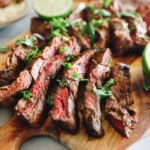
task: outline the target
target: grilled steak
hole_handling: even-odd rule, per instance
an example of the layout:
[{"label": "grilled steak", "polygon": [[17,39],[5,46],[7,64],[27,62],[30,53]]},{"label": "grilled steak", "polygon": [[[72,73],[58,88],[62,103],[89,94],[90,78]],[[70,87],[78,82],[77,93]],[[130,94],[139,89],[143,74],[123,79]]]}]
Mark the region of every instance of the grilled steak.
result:
[{"label": "grilled steak", "polygon": [[127,23],[128,21],[129,30],[130,28],[130,33],[133,43],[133,48],[131,48],[136,50],[134,51],[138,52],[140,49],[143,50],[143,48],[149,41],[149,39],[147,37],[147,26],[146,24],[141,17],[142,16],[137,16],[136,18],[124,17],[123,17],[126,21]]},{"label": "grilled steak", "polygon": [[[33,99],[33,102],[29,99],[27,103],[24,99],[25,98],[20,99],[16,107],[16,111],[17,110],[19,115],[23,116],[29,123],[29,124],[33,126],[37,126],[41,119],[42,113],[43,112],[46,101],[46,95],[48,88],[48,86],[52,77],[54,78],[57,72],[61,67],[62,64],[65,60],[65,56],[68,55],[76,56],[79,54],[80,50],[80,48],[78,44],[77,43],[75,38],[71,37],[69,42],[64,43],[64,45],[63,45],[66,49],[65,51],[60,54],[56,55],[53,57],[48,59],[44,64],[44,65],[40,71],[40,73],[38,77],[33,85],[30,90],[29,90],[32,96],[31,99]],[[56,41],[56,45],[53,45],[55,49],[58,43]],[[48,57],[46,56],[48,55],[43,55],[44,58]],[[47,53],[50,54],[52,53]]]},{"label": "grilled steak", "polygon": [[31,32],[33,33],[37,33],[41,35],[46,38],[47,37],[50,35],[50,26],[48,22],[44,22],[44,21],[36,17],[35,17],[31,19]]},{"label": "grilled steak", "polygon": [[100,137],[104,135],[104,134],[101,123],[101,117],[100,98],[94,93],[94,89],[96,88],[100,88],[105,80],[107,79],[110,74],[110,68],[108,64],[108,62],[111,58],[111,53],[109,49],[108,48],[105,52],[101,52],[97,55],[99,56],[97,60],[93,59],[97,62],[98,62],[98,65],[97,65],[93,63],[91,67],[90,68],[88,76],[88,81],[85,90],[84,94],[83,109],[82,111],[83,115],[83,123],[87,132],[90,136],[96,137]]},{"label": "grilled steak", "polygon": [[141,2],[138,4],[137,12],[139,12],[143,19],[147,24],[148,35],[150,36],[150,16],[149,18],[150,14],[150,4]]},{"label": "grilled steak", "polygon": [[134,102],[132,98],[131,97],[131,88],[130,79],[129,66],[125,64],[119,63],[118,63],[114,65],[112,72],[112,77],[115,79],[116,83],[116,84],[111,87],[112,95],[107,99],[105,107],[105,111],[107,116],[111,123],[114,127],[117,130],[123,135],[129,138],[132,131],[136,122],[136,120],[134,114],[135,113],[129,113],[132,112],[130,111],[135,112],[134,110],[129,110],[129,106],[133,104]]},{"label": "grilled steak", "polygon": [[111,18],[110,25],[110,39],[111,45],[114,51],[115,55],[120,55],[124,54],[128,51],[130,50],[133,45],[133,44],[132,40],[130,36],[130,32],[128,28],[128,24],[123,20],[118,18],[113,18],[112,20]]},{"label": "grilled steak", "polygon": [[25,59],[27,54],[30,50],[30,48],[27,48],[27,47],[23,45],[20,45],[18,46],[14,48],[13,47],[12,53],[8,56],[7,60],[6,69],[2,70],[0,70],[0,83],[1,87],[2,85],[6,85],[10,83],[15,80],[19,73],[25,66]]},{"label": "grilled steak", "polygon": [[76,116],[77,115],[75,111],[76,111],[75,100],[77,96],[78,89],[80,80],[83,78],[87,71],[88,67],[89,60],[90,60],[94,53],[94,51],[90,50],[85,52],[76,60],[77,61],[72,62],[71,68],[65,71],[61,80],[64,82],[66,82],[66,85],[64,86],[60,86],[60,85],[54,90],[58,92],[52,94],[54,98],[54,105],[50,113],[50,114],[52,117],[53,121],[57,122],[62,128],[67,130],[72,133],[75,133],[78,127]]},{"label": "grilled steak", "polygon": [[14,82],[11,82],[13,83],[7,86],[0,87],[0,104],[2,104],[4,106],[9,106],[15,103],[17,99],[12,96],[14,96],[19,92],[23,90],[28,89],[32,81],[32,77],[28,70],[23,70],[25,71],[22,71]]}]

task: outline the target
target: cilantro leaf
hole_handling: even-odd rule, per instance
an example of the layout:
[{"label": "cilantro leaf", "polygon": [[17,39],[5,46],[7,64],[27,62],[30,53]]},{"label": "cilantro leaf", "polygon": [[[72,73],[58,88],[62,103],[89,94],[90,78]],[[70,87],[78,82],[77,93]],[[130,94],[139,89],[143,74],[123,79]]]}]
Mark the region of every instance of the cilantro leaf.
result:
[{"label": "cilantro leaf", "polygon": [[122,17],[128,17],[136,19],[134,18],[140,18],[140,14],[138,12],[127,10],[123,10],[125,11],[121,11],[120,13]]},{"label": "cilantro leaf", "polygon": [[64,61],[63,65],[65,68],[70,69],[72,67],[71,63],[65,62]]},{"label": "cilantro leaf", "polygon": [[34,42],[35,44],[36,38],[33,36],[31,36],[29,37],[17,39],[16,44],[17,45],[23,44],[29,47],[29,48],[33,48],[34,46]]},{"label": "cilantro leaf", "polygon": [[107,7],[111,4],[112,0],[103,0],[103,4],[106,8]]},{"label": "cilantro leaf", "polygon": [[67,87],[68,85],[68,80],[67,79],[63,80],[61,80],[57,79],[57,81],[60,87]]},{"label": "cilantro leaf", "polygon": [[93,89],[93,92],[102,99],[105,99],[111,95],[112,95],[112,91],[108,89],[111,87],[109,86],[113,86],[111,85],[115,84],[115,80],[113,78],[111,79],[105,83],[102,87],[98,89],[96,88]]},{"label": "cilantro leaf", "polygon": [[36,48],[31,50],[27,55],[26,57],[26,61],[28,64],[35,58],[41,54],[41,50],[39,50],[36,46]]},{"label": "cilantro leaf", "polygon": [[29,91],[23,91],[21,92],[23,96],[23,99],[27,101],[30,100],[32,103],[34,100],[32,96],[32,93]]},{"label": "cilantro leaf", "polygon": [[69,62],[73,60],[74,58],[74,57],[70,55],[66,55],[65,58],[66,62]]},{"label": "cilantro leaf", "polygon": [[54,97],[52,96],[48,96],[47,101],[47,102],[51,108],[54,104]]},{"label": "cilantro leaf", "polygon": [[74,71],[71,78],[74,80],[78,80],[79,78],[79,73],[76,71]]}]

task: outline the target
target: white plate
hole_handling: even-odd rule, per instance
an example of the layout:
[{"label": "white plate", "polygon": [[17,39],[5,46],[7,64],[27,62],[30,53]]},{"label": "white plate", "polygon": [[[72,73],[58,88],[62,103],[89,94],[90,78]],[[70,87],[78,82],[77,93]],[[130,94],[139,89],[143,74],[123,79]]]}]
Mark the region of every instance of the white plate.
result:
[{"label": "white plate", "polygon": [[[30,6],[31,6],[29,2],[31,0],[24,0],[24,3],[22,8],[21,9],[20,11],[19,9],[19,13],[18,13],[12,17],[10,18],[9,16],[9,19],[2,21],[0,21],[0,28],[3,28],[19,20],[24,17],[25,17],[25,15],[29,12],[30,8]],[[0,16],[4,15],[3,14],[3,9],[1,7],[0,9]],[[4,10],[4,11],[8,11],[6,10]],[[6,9],[8,8],[3,8]]]}]

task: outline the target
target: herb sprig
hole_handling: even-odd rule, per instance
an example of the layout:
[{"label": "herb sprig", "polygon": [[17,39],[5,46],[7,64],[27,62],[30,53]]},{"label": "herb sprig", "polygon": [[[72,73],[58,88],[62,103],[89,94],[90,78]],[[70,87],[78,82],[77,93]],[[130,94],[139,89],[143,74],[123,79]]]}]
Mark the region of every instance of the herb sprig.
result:
[{"label": "herb sprig", "polygon": [[109,89],[114,83],[115,85],[115,80],[112,78],[106,82],[102,87],[98,89],[96,88],[93,89],[93,91],[96,95],[100,97],[100,99],[105,99],[111,95],[112,95],[112,91]]}]

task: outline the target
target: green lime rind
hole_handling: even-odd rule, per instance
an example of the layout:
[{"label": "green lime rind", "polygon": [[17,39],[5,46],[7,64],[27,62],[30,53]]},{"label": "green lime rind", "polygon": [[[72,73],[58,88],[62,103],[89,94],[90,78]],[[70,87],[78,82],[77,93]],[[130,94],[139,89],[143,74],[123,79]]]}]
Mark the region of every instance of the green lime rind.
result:
[{"label": "green lime rind", "polygon": [[144,75],[145,75],[147,79],[150,79],[150,43],[148,43],[145,47],[143,52],[142,55],[142,63]]},{"label": "green lime rind", "polygon": [[[36,1],[38,0],[33,0],[33,7],[36,13],[41,19],[48,20],[52,18],[59,17],[65,17],[69,15],[72,9],[73,4],[73,0],[70,0],[70,4],[69,7],[67,7],[65,11],[60,13],[60,11],[57,7],[54,9],[58,10],[56,15],[56,12],[55,15],[52,13],[48,13],[44,12],[41,8],[41,11],[39,8],[41,7],[37,6]],[[46,5],[45,3],[45,7],[48,7]],[[65,8],[67,5],[64,5]],[[61,3],[63,4],[62,0]],[[45,1],[40,1],[43,2]],[[52,9],[51,11],[53,11]],[[55,1],[56,3],[56,0]]]}]

